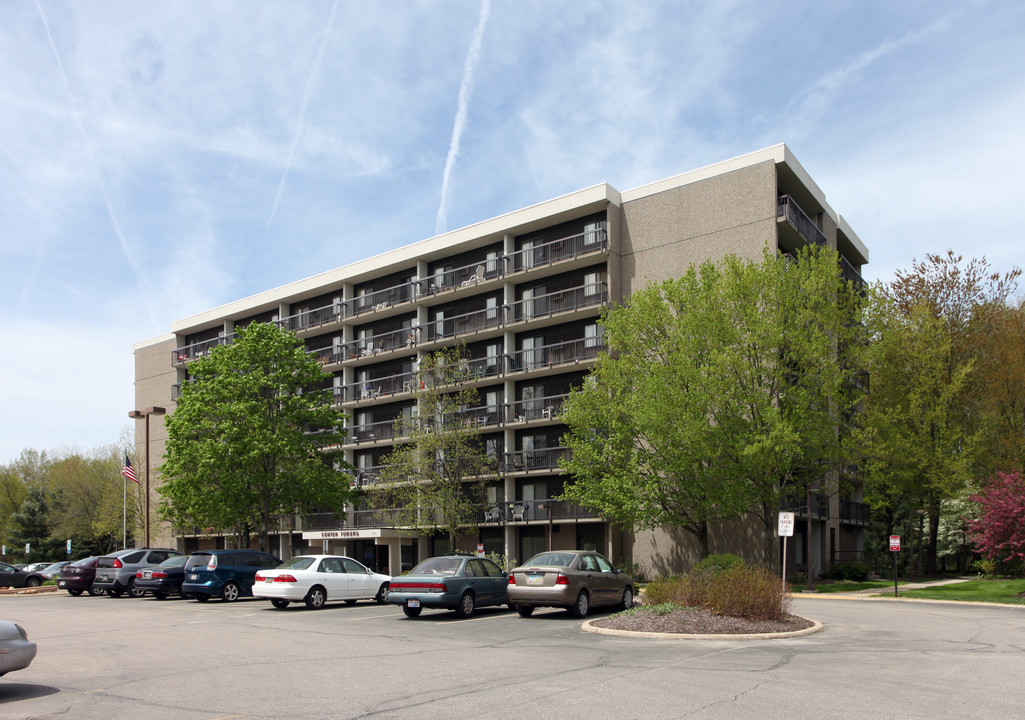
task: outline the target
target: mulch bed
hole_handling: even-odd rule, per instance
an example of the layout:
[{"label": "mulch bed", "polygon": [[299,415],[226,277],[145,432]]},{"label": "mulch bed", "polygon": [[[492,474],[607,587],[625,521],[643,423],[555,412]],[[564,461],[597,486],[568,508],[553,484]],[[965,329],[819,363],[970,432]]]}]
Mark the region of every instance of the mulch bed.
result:
[{"label": "mulch bed", "polygon": [[687,634],[750,634],[784,632],[791,632],[811,627],[814,623],[807,619],[788,614],[783,620],[755,620],[733,617],[720,616],[706,610],[694,608],[677,609],[665,614],[658,614],[651,610],[636,608],[631,614],[620,614],[592,621],[592,625],[604,628],[643,632]]}]

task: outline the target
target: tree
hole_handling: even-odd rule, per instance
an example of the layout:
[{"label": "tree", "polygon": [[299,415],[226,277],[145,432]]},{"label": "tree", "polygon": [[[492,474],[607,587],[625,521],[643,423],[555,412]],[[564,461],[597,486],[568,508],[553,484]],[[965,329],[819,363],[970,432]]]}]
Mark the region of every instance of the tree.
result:
[{"label": "tree", "polygon": [[1025,476],[1019,473],[998,473],[979,494],[972,498],[980,507],[980,516],[970,524],[972,540],[982,555],[997,561],[1022,563],[1025,559]]},{"label": "tree", "polygon": [[795,261],[768,254],[760,264],[731,257],[690,270],[682,277],[635,292],[627,306],[611,310],[603,319],[609,354],[603,354],[582,389],[571,394],[563,410],[569,429],[563,440],[572,452],[563,466],[575,476],[564,496],[600,510],[604,515],[630,527],[674,526],[692,533],[707,556],[709,524],[755,510],[765,529],[765,561],[776,562],[774,527],[785,494],[818,481],[841,461],[838,429],[858,397],[851,380],[856,370],[858,293],[841,280],[835,252],[806,247]]},{"label": "tree", "polygon": [[18,512],[12,516],[18,527],[12,535],[14,541],[21,550],[27,543],[31,549],[25,555],[25,562],[49,560],[58,555],[61,543],[52,539],[47,519],[52,497],[44,485],[36,485],[29,488],[27,496]]},{"label": "tree", "polygon": [[991,271],[985,260],[964,261],[950,251],[944,256],[929,254],[924,261],[914,263],[910,272],[898,271],[893,282],[874,287],[865,321],[872,341],[865,361],[872,387],[861,416],[861,429],[854,438],[868,477],[867,488],[875,505],[884,497],[903,503],[908,511],[923,509],[928,512],[927,572],[936,572],[937,538],[943,503],[957,496],[984,469],[985,398],[989,391],[979,368],[986,337],[992,333],[984,308],[1002,305],[1014,289],[1020,272],[1016,269],[1002,275]]},{"label": "tree", "polygon": [[992,474],[1001,470],[1025,473],[1025,298],[1016,303],[992,302],[984,304],[978,313],[981,327],[978,367],[980,384],[984,391],[981,401],[986,423],[986,472]]},{"label": "tree", "polygon": [[478,425],[465,411],[478,405],[478,398],[464,350],[460,348],[444,348],[422,358],[419,364],[417,388],[413,390],[416,413],[411,419],[400,417],[396,422],[395,437],[408,436],[408,441],[396,446],[383,460],[384,465],[377,482],[366,494],[367,502],[375,508],[395,510],[399,524],[427,534],[447,532],[453,549],[459,533],[473,531],[477,526],[477,514],[485,499],[484,477],[496,473],[496,458],[488,457],[480,441]]},{"label": "tree", "polygon": [[331,377],[305,352],[302,341],[272,324],[255,323],[238,330],[233,343],[216,347],[208,356],[189,363],[191,381],[184,384],[175,411],[167,417],[168,442],[161,474],[164,479],[160,514],[176,523],[232,529],[241,544],[247,547],[251,530],[258,529],[260,548],[266,550],[269,533],[276,524],[295,513],[317,509],[340,510],[350,498],[349,478],[331,465],[340,462],[324,450],[340,443],[345,415],[331,408],[323,386]]}]

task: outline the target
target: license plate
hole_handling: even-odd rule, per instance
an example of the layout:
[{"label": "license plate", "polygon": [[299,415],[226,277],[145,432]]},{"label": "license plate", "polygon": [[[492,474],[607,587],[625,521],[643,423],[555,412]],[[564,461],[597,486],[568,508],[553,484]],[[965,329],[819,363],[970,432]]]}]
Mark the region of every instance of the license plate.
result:
[{"label": "license plate", "polygon": [[58,587],[60,588],[64,588],[66,584],[65,581],[59,581],[58,583]]},{"label": "license plate", "polygon": [[274,579],[273,577],[266,577],[264,580],[265,583],[273,583]]},{"label": "license plate", "polygon": [[408,599],[406,606],[410,608],[420,608],[420,601],[417,599]]},{"label": "license plate", "polygon": [[144,571],[143,574],[143,578],[146,579],[151,579],[152,575],[152,571]]},{"label": "license plate", "polygon": [[543,574],[527,574],[527,585],[543,585]]},{"label": "license plate", "polygon": [[100,582],[107,582],[108,579],[107,576],[101,576],[98,578]]},{"label": "license plate", "polygon": [[190,574],[189,577],[190,580],[194,581],[198,580],[198,574]]}]

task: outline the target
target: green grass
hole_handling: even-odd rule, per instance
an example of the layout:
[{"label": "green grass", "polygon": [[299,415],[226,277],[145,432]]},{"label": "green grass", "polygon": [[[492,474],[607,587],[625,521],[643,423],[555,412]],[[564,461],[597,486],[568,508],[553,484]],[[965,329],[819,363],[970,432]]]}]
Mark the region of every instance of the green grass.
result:
[{"label": "green grass", "polygon": [[[864,581],[860,582],[852,581],[839,581],[830,583],[814,584],[815,590],[820,593],[842,593],[863,590],[877,589],[884,590],[887,588],[893,589],[893,581],[878,580],[880,581]],[[803,587],[793,586],[793,592],[796,596],[799,594]]]},{"label": "green grass", "polygon": [[1025,605],[1025,598],[1016,596],[1020,593],[1025,592],[1025,579],[1003,580],[988,580],[980,579],[929,588],[899,591],[899,597],[942,600],[990,602],[1021,605]]}]

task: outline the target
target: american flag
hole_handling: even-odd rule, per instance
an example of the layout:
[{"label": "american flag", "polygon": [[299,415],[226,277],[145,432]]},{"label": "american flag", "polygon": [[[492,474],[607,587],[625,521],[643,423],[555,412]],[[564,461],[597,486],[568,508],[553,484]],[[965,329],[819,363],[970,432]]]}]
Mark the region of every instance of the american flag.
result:
[{"label": "american flag", "polygon": [[138,481],[133,467],[126,453],[125,456],[125,462],[124,466],[121,471],[121,474],[134,482],[138,483]]}]

